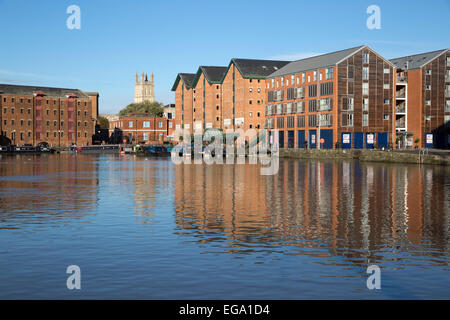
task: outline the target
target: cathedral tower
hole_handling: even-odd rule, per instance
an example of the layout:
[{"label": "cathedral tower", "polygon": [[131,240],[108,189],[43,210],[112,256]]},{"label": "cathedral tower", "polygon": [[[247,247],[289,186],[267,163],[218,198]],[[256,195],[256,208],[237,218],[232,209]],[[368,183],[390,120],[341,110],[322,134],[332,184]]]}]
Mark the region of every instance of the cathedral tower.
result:
[{"label": "cathedral tower", "polygon": [[142,71],[141,77],[141,81],[139,81],[138,73],[136,73],[135,78],[135,89],[134,102],[136,103],[140,103],[146,101],[153,102],[155,101],[154,92],[154,76],[152,72],[150,82],[148,79],[148,75],[143,73]]}]

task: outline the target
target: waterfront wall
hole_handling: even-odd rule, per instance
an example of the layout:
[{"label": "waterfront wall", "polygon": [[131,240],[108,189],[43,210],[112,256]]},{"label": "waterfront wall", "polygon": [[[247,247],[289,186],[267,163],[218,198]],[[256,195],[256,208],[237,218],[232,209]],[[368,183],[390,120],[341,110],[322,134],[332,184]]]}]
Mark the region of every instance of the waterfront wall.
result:
[{"label": "waterfront wall", "polygon": [[416,164],[420,163],[424,164],[445,165],[450,165],[450,157],[448,153],[436,154],[420,155],[416,153],[404,153],[396,151],[366,150],[344,149],[337,149],[339,150],[329,149],[323,150],[311,149],[307,150],[303,149],[280,149],[280,158],[314,159],[355,159],[360,161],[375,162],[398,163],[412,163]]}]

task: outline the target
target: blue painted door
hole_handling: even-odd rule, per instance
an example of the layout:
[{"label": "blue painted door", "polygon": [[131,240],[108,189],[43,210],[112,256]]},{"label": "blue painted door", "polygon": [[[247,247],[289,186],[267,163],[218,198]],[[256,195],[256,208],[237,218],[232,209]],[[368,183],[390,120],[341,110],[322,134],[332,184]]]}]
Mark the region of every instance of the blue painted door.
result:
[{"label": "blue painted door", "polygon": [[292,130],[288,131],[287,143],[287,147],[290,148],[294,148],[295,143],[294,140],[294,132],[295,131]]},{"label": "blue painted door", "polygon": [[341,132],[341,145],[343,149],[348,149],[352,148],[352,133]]},{"label": "blue painted door", "polygon": [[356,132],[355,134],[354,132],[354,148],[357,149],[363,149],[364,147],[364,134],[360,132]]},{"label": "blue painted door", "polygon": [[375,140],[375,134],[373,133],[367,133],[366,136],[366,148],[368,149],[372,149],[374,148]]},{"label": "blue painted door", "polygon": [[284,148],[284,131],[279,131],[279,148]]},{"label": "blue painted door", "polygon": [[316,130],[310,130],[309,133],[309,148],[312,149],[316,149],[317,143],[317,137]]},{"label": "blue painted door", "polygon": [[306,131],[300,130],[298,132],[298,148],[304,148],[305,144],[305,132]]},{"label": "blue painted door", "polygon": [[384,133],[386,132],[382,133],[378,133],[378,145],[377,143],[378,148],[388,148],[388,133]]},{"label": "blue painted door", "polygon": [[324,139],[324,143],[321,146],[321,148],[326,149],[332,149],[333,147],[333,130],[331,129],[321,129],[320,132],[320,138],[321,140]]}]

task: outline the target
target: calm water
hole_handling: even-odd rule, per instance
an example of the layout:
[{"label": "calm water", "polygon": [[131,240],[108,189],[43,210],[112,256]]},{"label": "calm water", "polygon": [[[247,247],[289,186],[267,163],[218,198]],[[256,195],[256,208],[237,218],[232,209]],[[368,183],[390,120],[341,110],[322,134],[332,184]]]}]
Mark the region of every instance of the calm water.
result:
[{"label": "calm water", "polygon": [[[173,165],[170,159],[151,159],[114,155],[62,155],[0,157],[0,298],[44,298],[207,299],[218,298],[229,299],[384,298],[393,299],[450,298],[450,169],[443,167],[392,165],[352,162],[280,160],[280,170],[277,176],[260,176],[258,165]],[[381,267],[381,290],[368,290],[366,267],[372,263]],[[68,290],[66,268],[74,264],[82,268],[81,290]]]}]

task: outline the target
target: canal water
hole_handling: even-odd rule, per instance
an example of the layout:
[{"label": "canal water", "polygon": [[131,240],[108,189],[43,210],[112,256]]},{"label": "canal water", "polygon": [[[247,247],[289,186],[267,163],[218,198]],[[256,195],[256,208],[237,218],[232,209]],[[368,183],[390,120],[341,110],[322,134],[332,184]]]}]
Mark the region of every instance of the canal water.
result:
[{"label": "canal water", "polygon": [[[152,158],[112,155],[54,155],[0,156],[0,298],[63,299],[112,298],[117,299],[397,299],[450,298],[450,169],[438,166],[398,165],[344,161],[302,161],[281,159],[278,175],[262,177],[258,165],[174,165],[169,158]],[[78,265],[81,271],[81,290],[69,290],[66,284],[69,265]],[[370,264],[380,267],[381,289],[368,290],[366,283]]]}]

